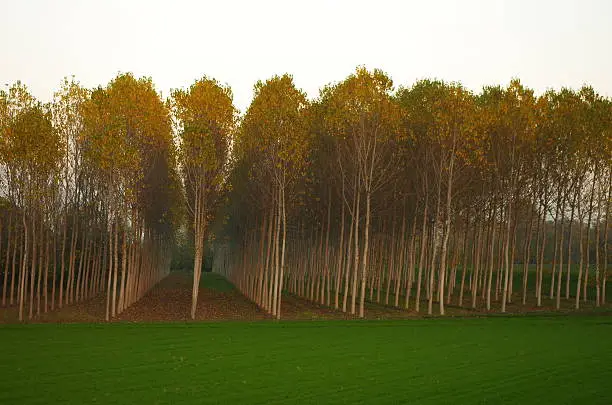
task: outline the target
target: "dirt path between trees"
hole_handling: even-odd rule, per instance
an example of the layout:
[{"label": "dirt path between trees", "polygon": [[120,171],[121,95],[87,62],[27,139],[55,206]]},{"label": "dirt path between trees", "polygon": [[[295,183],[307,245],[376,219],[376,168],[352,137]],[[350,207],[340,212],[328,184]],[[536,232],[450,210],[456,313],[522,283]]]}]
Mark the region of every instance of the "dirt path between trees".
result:
[{"label": "dirt path between trees", "polygon": [[[116,322],[190,322],[189,312],[191,305],[192,277],[189,272],[173,272],[139,300],[112,321]],[[248,299],[228,281],[218,274],[210,273],[203,273],[199,294],[196,321],[244,321],[273,320],[272,316],[268,314]],[[42,314],[25,323],[47,323],[104,322],[106,307],[106,296],[102,295],[81,303],[65,306],[61,309]],[[323,305],[317,304],[290,294],[284,294],[282,301],[282,320],[293,320],[355,319],[356,317]],[[415,313],[412,303],[410,311],[374,303],[366,302],[366,319],[406,319],[426,316],[427,303],[423,301],[421,313]],[[538,308],[532,305],[523,306],[514,302],[508,306],[508,316],[520,314],[524,315],[541,313],[562,315],[571,312],[570,303],[559,312],[549,305]],[[480,316],[501,315],[496,307],[490,312],[480,308],[474,310],[451,305],[447,305],[447,316]],[[18,323],[18,306],[13,306],[8,308],[0,308],[0,324]],[[589,303],[580,313],[587,314],[595,311],[594,304]],[[595,312],[611,312],[609,304]],[[438,311],[435,304],[434,313]]]},{"label": "dirt path between trees", "polygon": [[[140,300],[131,306],[112,321],[143,322],[176,321],[191,321],[189,315],[192,291],[192,279],[189,272],[174,272],[159,283]],[[195,321],[210,321],[227,320],[252,321],[272,318],[243,295],[230,283],[221,276],[205,272],[202,276]],[[106,297],[102,295],[86,301],[44,313],[27,322],[36,323],[104,322],[106,307]],[[341,313],[292,296],[283,296],[283,319],[341,319],[346,317]],[[0,323],[18,323],[18,306],[0,309]]]}]

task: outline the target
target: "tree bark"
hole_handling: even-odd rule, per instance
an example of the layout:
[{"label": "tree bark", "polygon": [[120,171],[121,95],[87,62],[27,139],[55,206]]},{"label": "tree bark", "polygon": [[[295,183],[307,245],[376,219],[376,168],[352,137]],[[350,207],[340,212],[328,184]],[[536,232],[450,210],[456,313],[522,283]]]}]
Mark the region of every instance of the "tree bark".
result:
[{"label": "tree bark", "polygon": [[[361,190],[357,189],[357,202],[355,216],[355,224],[354,247],[354,265],[352,282],[351,305],[351,314],[355,316],[356,308],[357,282],[359,275],[359,228],[360,206],[360,191]],[[357,183],[359,186],[359,181]]]},{"label": "tree bark", "polygon": [[28,222],[26,216],[25,209],[22,216],[24,232],[23,243],[23,253],[21,256],[22,262],[19,286],[18,290],[19,302],[19,320],[23,322],[23,318],[25,295],[25,288],[27,276],[26,274],[27,268],[29,245],[29,231]]},{"label": "tree bark", "polygon": [[36,279],[37,259],[37,238],[38,234],[36,232],[36,217],[35,213],[32,217],[32,255],[30,273],[30,286],[29,309],[29,319],[33,319],[34,299],[34,288]]},{"label": "tree bark", "polygon": [[488,269],[487,285],[486,296],[486,308],[488,312],[491,308],[491,293],[492,283],[494,264],[494,251],[495,241],[496,219],[497,207],[494,201],[491,219],[491,236],[489,248]]},{"label": "tree bark", "polygon": [[422,282],[422,276],[424,264],[427,239],[427,229],[428,201],[428,197],[426,197],[424,208],[422,226],[421,239],[421,243],[419,255],[419,261],[417,275],[417,288],[415,300],[415,309],[418,314],[420,307],[421,288]]},{"label": "tree bark", "polygon": [[282,228],[283,235],[280,264],[280,282],[278,290],[278,302],[277,319],[280,319],[281,315],[282,293],[283,288],[284,272],[285,265],[286,247],[286,221],[285,198],[285,189],[284,186],[281,190],[281,210],[283,229]]},{"label": "tree bark", "polygon": [[344,190],[344,178],[342,178],[342,200],[340,232],[340,238],[337,257],[337,267],[335,284],[334,297],[334,307],[337,311],[339,308],[339,293],[342,274],[343,264],[344,237],[345,225],[345,213]]},{"label": "tree bark", "polygon": [[68,217],[67,212],[64,216],[63,225],[63,232],[61,252],[60,261],[60,272],[59,293],[59,297],[58,307],[61,309],[63,305],[64,295],[64,285],[65,263],[65,254],[67,238],[67,225]]},{"label": "tree bark", "polygon": [[470,213],[468,208],[466,215],[466,222],[464,236],[462,251],[462,271],[460,288],[458,306],[462,307],[463,303],[465,282],[467,268],[468,256],[469,256],[468,251],[468,245],[470,221]]},{"label": "tree bark", "polygon": [[[530,207],[529,224],[527,231],[526,231],[523,248],[524,253],[523,260],[522,295],[522,304],[525,305],[526,304],[528,281],[529,269],[530,257],[530,253],[532,237],[533,225],[534,213],[534,209]],[[539,221],[539,217],[537,220]]]},{"label": "tree bark", "polygon": [[363,318],[365,314],[365,292],[367,272],[369,245],[370,220],[371,218],[371,191],[366,190],[366,219],[364,233],[364,245],[363,258],[361,280],[360,306],[359,313],[359,317]]},{"label": "tree bark", "polygon": [[584,281],[582,295],[584,303],[587,301],[588,293],[587,289],[590,266],[590,244],[591,226],[591,222],[593,210],[593,201],[595,193],[595,185],[597,181],[597,174],[598,168],[596,162],[595,169],[593,175],[591,190],[589,200],[588,212],[588,216],[586,228],[586,253],[585,264]]},{"label": "tree bark", "polygon": [[347,245],[346,263],[345,276],[344,293],[342,310],[345,314],[347,311],[347,305],[350,285],[351,275],[351,264],[353,261],[351,260],[353,243],[354,232],[356,220],[357,200],[357,194],[356,190],[357,178],[355,178],[355,190],[352,209],[351,222],[349,233],[349,237]]},{"label": "tree bark", "polygon": [[[3,282],[2,297],[2,306],[4,307],[6,306],[7,290],[7,284],[9,276],[9,271],[10,257],[12,237],[12,213],[9,213],[9,221],[7,233],[7,246],[5,260],[4,278]],[[0,247],[1,245],[1,234],[0,236]],[[1,225],[0,227],[0,233],[1,231]]]},{"label": "tree bark", "polygon": [[415,212],[413,216],[409,242],[408,274],[407,277],[408,277],[406,289],[405,302],[405,309],[409,309],[409,303],[410,301],[413,282],[414,273],[415,245],[415,239],[417,219],[417,209],[418,205],[415,204]]}]

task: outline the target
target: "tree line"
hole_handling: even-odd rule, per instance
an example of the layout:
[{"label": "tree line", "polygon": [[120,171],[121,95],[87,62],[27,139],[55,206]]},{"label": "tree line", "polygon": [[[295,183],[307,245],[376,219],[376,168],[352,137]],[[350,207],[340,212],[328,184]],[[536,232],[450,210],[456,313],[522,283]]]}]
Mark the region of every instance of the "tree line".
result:
[{"label": "tree line", "polygon": [[310,101],[287,74],[255,83],[253,101],[242,116],[234,105],[230,87],[206,76],[162,99],[151,79],[121,73],[106,86],[88,90],[73,79],[66,79],[50,104],[40,103],[20,81],[0,93],[0,266],[3,305],[18,305],[20,319],[105,293],[107,320],[117,316],[167,274],[174,245],[186,235],[194,249],[192,319],[196,310],[201,273],[207,246],[214,250],[214,269],[224,274],[262,308],[280,319],[283,291],[363,317],[368,302],[433,313],[434,302],[442,315],[447,305],[505,311],[509,303],[579,307],[583,302],[606,303],[611,179],[612,102],[589,87],[546,92],[539,96],[515,79],[506,87],[490,86],[475,94],[459,84],[427,79],[396,89],[384,71],[359,68],[343,81],[324,86],[316,99]]},{"label": "tree line", "polygon": [[392,80],[382,71],[359,68],[345,80],[325,86],[317,99],[310,102],[287,75],[256,84],[254,98],[237,131],[230,203],[226,210],[225,242],[217,248],[215,268],[231,277],[244,293],[269,313],[280,318],[282,291],[362,317],[368,302],[433,313],[435,304],[442,315],[447,305],[505,311],[514,300],[524,305],[578,308],[590,299],[597,307],[605,302],[609,260],[609,225],[612,158],[612,102],[590,88],[550,90],[539,96],[514,78],[507,87],[487,86],[477,95],[459,84],[426,79],[394,91]]},{"label": "tree line", "polygon": [[2,306],[19,305],[19,320],[69,305],[106,293],[106,321],[118,315],[167,274],[180,191],[175,162],[176,156],[170,109],[156,91],[150,78],[136,79],[130,74],[118,76],[105,87],[88,90],[73,79],[65,79],[50,104],[38,102],[21,82],[16,82],[6,91],[0,91],[0,151],[1,173],[0,251],[2,258]]}]

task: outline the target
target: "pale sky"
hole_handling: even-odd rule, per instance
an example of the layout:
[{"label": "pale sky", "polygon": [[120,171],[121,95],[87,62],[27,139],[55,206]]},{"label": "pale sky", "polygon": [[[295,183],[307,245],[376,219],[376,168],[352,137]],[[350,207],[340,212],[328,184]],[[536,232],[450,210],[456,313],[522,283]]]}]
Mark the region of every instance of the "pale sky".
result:
[{"label": "pale sky", "polygon": [[297,85],[315,98],[325,83],[342,80],[359,65],[382,69],[392,77],[395,85],[409,85],[423,77],[460,81],[475,92],[489,84],[507,84],[512,77],[518,77],[539,94],[547,88],[574,87],[589,83],[602,95],[612,97],[612,1],[601,0],[427,1],[209,1],[0,0],[0,87],[19,79],[26,83],[34,95],[48,102],[64,76],[74,75],[86,87],[105,85],[119,72],[150,76],[165,97],[171,88],[186,87],[205,74],[233,87],[235,105],[244,112],[252,98],[252,89],[256,80],[287,72],[293,75]]}]

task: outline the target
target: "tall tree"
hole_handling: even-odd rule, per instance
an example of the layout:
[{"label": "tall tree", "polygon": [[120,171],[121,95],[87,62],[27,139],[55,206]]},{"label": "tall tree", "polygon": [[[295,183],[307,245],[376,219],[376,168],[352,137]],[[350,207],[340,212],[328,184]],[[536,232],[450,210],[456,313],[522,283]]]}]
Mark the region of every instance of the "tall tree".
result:
[{"label": "tall tree", "polygon": [[180,126],[180,164],[187,197],[186,202],[192,219],[195,253],[192,297],[191,318],[195,320],[199,287],[204,255],[204,244],[210,222],[217,207],[223,201],[224,191],[228,185],[227,179],[230,166],[230,150],[235,130],[236,118],[236,110],[232,103],[232,93],[229,87],[220,85],[216,80],[204,77],[192,84],[188,90],[176,90],[172,92],[174,114]]}]

